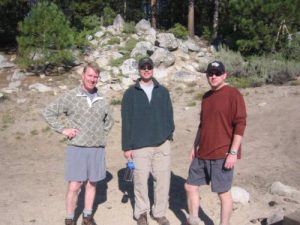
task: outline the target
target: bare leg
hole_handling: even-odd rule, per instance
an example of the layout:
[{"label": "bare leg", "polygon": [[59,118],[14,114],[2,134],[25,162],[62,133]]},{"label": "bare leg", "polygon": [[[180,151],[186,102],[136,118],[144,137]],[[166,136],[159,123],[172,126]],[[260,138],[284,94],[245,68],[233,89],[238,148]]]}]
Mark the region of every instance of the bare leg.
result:
[{"label": "bare leg", "polygon": [[187,194],[187,201],[189,213],[190,217],[197,218],[198,218],[198,213],[200,204],[199,197],[199,187],[197,186],[191,185],[186,183],[185,185],[185,189]]},{"label": "bare leg", "polygon": [[93,209],[93,205],[96,193],[96,183],[94,182],[87,181],[86,185],[85,186],[85,204],[84,208],[87,209]]},{"label": "bare leg", "polygon": [[219,193],[218,194],[219,198],[221,202],[221,211],[220,220],[222,225],[229,225],[230,218],[232,214],[233,203],[232,196],[230,191],[227,192]]},{"label": "bare leg", "polygon": [[67,214],[73,214],[77,205],[77,201],[80,188],[83,182],[71,181],[68,183],[68,187],[66,197],[66,206]]}]

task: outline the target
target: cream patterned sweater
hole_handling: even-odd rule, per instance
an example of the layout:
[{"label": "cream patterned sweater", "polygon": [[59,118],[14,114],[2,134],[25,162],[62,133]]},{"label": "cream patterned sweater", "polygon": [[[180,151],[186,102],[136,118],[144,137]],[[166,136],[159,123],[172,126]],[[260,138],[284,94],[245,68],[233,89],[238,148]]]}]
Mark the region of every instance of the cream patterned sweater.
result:
[{"label": "cream patterned sweater", "polygon": [[[66,128],[75,128],[79,130],[79,133],[72,139],[67,141],[70,146],[71,145],[83,147],[97,147],[106,145],[106,138],[108,133],[113,126],[114,122],[110,108],[103,95],[98,92],[92,101],[84,92],[80,86],[67,92],[46,107],[43,112],[43,116],[50,126],[51,128],[60,133]],[[68,123],[63,123],[59,117],[63,114],[65,114]]]}]

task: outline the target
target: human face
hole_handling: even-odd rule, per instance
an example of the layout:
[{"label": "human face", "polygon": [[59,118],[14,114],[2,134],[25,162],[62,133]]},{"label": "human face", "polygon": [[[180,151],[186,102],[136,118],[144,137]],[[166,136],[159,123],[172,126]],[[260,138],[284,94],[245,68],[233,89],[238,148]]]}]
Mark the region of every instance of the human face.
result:
[{"label": "human face", "polygon": [[207,74],[207,78],[208,82],[211,87],[212,90],[218,90],[225,85],[225,80],[227,76],[227,74],[226,73],[220,74],[219,75],[216,71],[215,73],[211,73]]},{"label": "human face", "polygon": [[151,81],[151,80],[153,76],[153,68],[150,64],[147,64],[143,65],[143,66],[139,68],[139,72],[142,80],[143,82],[147,82]]},{"label": "human face", "polygon": [[98,82],[99,74],[98,74],[91,68],[89,66],[83,74],[82,77],[83,88],[88,92],[93,92],[95,89],[97,82]]}]

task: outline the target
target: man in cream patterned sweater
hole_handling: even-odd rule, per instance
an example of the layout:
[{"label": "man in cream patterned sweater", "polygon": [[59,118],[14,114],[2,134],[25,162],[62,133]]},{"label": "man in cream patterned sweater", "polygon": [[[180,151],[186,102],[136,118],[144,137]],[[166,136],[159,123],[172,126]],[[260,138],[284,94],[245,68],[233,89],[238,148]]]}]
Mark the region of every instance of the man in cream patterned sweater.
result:
[{"label": "man in cream patterned sweater", "polygon": [[[85,203],[83,215],[82,225],[96,225],[92,215],[93,205],[96,192],[96,183],[101,180],[105,179],[106,174],[105,151],[106,139],[107,135],[114,123],[110,109],[103,95],[98,92],[96,85],[100,74],[100,70],[97,64],[93,63],[89,63],[84,68],[82,76],[82,84],[76,88],[67,92],[46,107],[43,112],[43,116],[53,130],[64,135],[68,138],[68,145],[66,150],[65,171],[65,179],[68,183],[66,199],[66,207],[67,215],[65,221],[65,225],[75,225],[74,214],[76,207],[78,194],[82,185],[85,184]],[[67,120],[67,124],[62,123],[58,116],[65,114]]]}]

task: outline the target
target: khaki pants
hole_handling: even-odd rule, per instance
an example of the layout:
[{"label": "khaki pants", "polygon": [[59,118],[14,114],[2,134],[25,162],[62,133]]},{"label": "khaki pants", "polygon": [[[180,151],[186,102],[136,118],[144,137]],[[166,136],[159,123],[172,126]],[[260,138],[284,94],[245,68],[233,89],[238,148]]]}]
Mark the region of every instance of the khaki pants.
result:
[{"label": "khaki pants", "polygon": [[134,216],[137,220],[143,213],[150,211],[150,203],[148,195],[148,182],[149,174],[151,173],[154,179],[154,203],[152,207],[152,213],[154,217],[160,217],[165,216],[166,211],[168,207],[169,192],[170,184],[170,165],[171,161],[170,152],[170,143],[168,140],[159,146],[153,147],[147,147],[134,150],[133,155],[133,160],[135,164],[134,179],[134,189],[135,201]]}]

